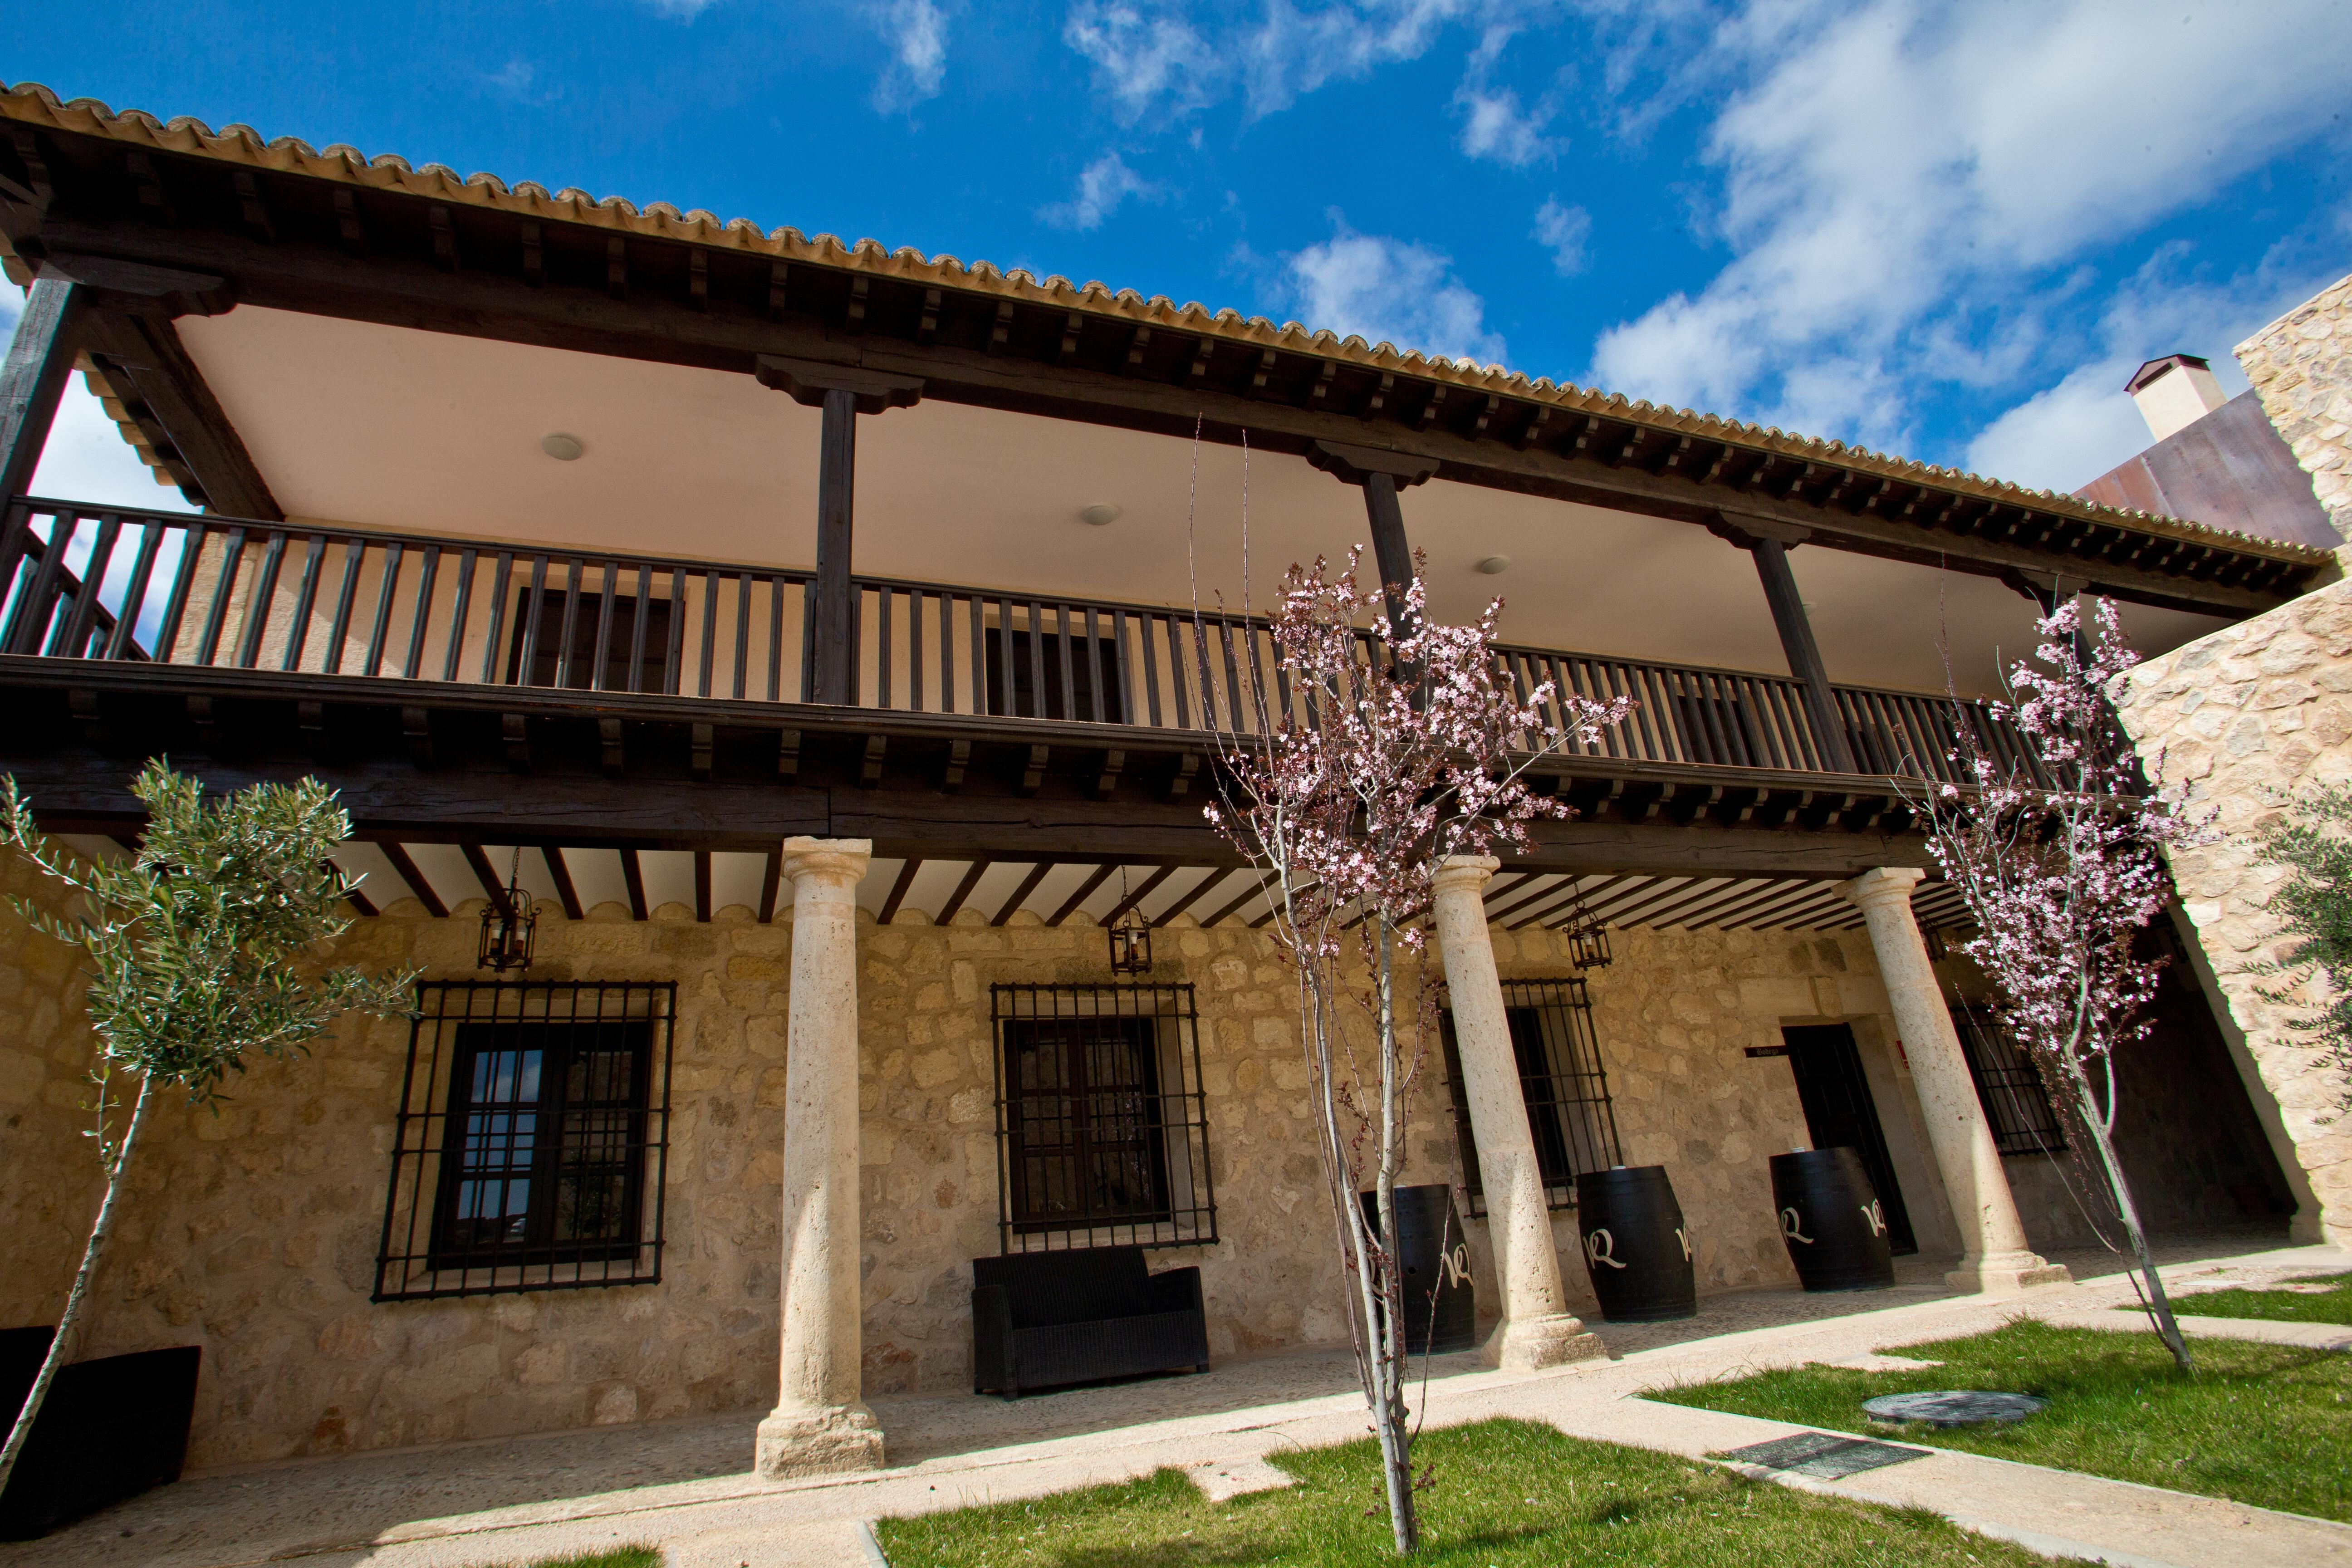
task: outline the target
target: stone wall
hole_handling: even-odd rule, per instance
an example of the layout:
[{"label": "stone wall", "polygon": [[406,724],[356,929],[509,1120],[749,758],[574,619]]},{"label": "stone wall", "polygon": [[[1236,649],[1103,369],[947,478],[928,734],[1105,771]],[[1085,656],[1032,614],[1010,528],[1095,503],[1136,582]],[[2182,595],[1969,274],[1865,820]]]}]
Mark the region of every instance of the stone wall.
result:
[{"label": "stone wall", "polygon": [[2314,489],[2338,531],[2352,540],[2352,276],[2347,277],[2239,345],[2234,352],[2271,421],[2313,479]]},{"label": "stone wall", "polygon": [[2120,715],[2143,756],[2166,781],[2187,784],[2192,804],[2218,813],[2214,841],[2176,853],[2172,866],[2186,916],[2196,929],[2204,970],[2226,1007],[2233,1046],[2268,1093],[2254,1096],[2286,1179],[2305,1205],[2297,1216],[2297,1237],[2352,1242],[2352,1121],[2330,1115],[2343,1085],[2285,1026],[2294,1009],[2263,999],[2252,966],[2279,955],[2285,945],[2268,904],[2284,872],[2257,857],[2252,837],[2300,785],[2352,782],[2352,582],[2341,582],[2141,664],[2127,679]]},{"label": "stone wall", "polygon": [[[114,1251],[99,1284],[85,1354],[192,1342],[206,1351],[192,1463],[208,1465],[766,1406],[774,1397],[789,921],[763,927],[735,909],[703,925],[673,904],[641,924],[610,905],[576,922],[544,915],[533,975],[677,982],[664,1279],[658,1285],[430,1301],[370,1303],[408,1028],[403,1023],[350,1019],[308,1059],[257,1064],[217,1115],[167,1101],[152,1118]],[[999,1247],[990,984],[1104,978],[1097,929],[1045,929],[1024,914],[996,929],[967,912],[944,928],[907,910],[890,927],[861,929],[865,1386],[873,1394],[967,1386],[969,1259]],[[1625,931],[1617,963],[1591,976],[1597,1021],[1626,1162],[1667,1165],[1693,1225],[1703,1290],[1789,1283],[1792,1276],[1773,1225],[1765,1159],[1806,1139],[1787,1062],[1745,1057],[1788,1022],[1851,1018],[1867,1037],[1893,1038],[1865,939],[1857,933]],[[1200,1264],[1219,1359],[1343,1335],[1290,988],[1265,936],[1232,922],[1206,931],[1181,921],[1158,933],[1159,980],[1196,984],[1221,1240],[1155,1254],[1155,1265]],[[12,1267],[0,1276],[0,1323],[54,1321],[98,1194],[97,1171],[78,1131],[89,1053],[68,952],[0,914],[0,1210]],[[437,921],[405,901],[342,939],[341,961],[470,975],[476,906]],[[1418,1101],[1407,1181],[1458,1181],[1451,1110],[1433,1059]],[[1550,934],[1494,932],[1506,979],[1566,973]],[[1555,1226],[1571,1300],[1591,1300],[1570,1222]],[[1481,1221],[1468,1232],[1484,1318],[1497,1303]]]}]

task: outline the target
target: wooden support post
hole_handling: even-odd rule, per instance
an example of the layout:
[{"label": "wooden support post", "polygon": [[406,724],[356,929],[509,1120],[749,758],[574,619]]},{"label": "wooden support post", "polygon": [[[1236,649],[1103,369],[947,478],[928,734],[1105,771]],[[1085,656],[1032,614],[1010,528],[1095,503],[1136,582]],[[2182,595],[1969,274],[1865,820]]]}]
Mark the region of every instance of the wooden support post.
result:
[{"label": "wooden support post", "polygon": [[1822,752],[1821,763],[1830,771],[1851,774],[1859,770],[1788,558],[1788,548],[1811,537],[1805,529],[1741,520],[1736,523],[1720,519],[1711,526],[1717,534],[1750,552],[1791,673],[1802,683],[1805,710]]},{"label": "wooden support post", "polygon": [[857,652],[850,641],[854,595],[851,573],[856,448],[856,410],[854,395],[847,389],[833,388],[824,394],[819,486],[814,620],[814,701],[824,704],[847,704]]},{"label": "wooden support post", "polygon": [[1401,640],[1411,633],[1402,591],[1414,577],[1414,564],[1398,497],[1399,490],[1425,481],[1434,473],[1436,459],[1382,449],[1345,446],[1318,441],[1307,453],[1310,464],[1362,489],[1377,567],[1384,591],[1392,636]]},{"label": "wooden support post", "polygon": [[763,384],[787,392],[797,403],[822,408],[814,646],[813,697],[816,702],[844,706],[854,701],[857,658],[852,557],[856,416],[910,405],[920,398],[923,383],[919,378],[886,374],[852,366],[762,354],[755,362],[755,376]]},{"label": "wooden support post", "polygon": [[78,350],[79,319],[86,309],[86,286],[43,277],[35,280],[0,374],[0,500],[27,493]]}]

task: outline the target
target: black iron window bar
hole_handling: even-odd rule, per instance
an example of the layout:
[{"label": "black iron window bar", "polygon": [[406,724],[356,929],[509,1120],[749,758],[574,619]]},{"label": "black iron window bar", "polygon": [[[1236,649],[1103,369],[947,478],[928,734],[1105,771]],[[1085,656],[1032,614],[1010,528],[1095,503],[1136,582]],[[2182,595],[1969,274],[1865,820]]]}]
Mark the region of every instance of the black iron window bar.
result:
[{"label": "black iron window bar", "polygon": [[660,1279],[675,988],[674,984],[467,981],[419,984],[373,1299],[379,1301],[654,1283]]},{"label": "black iron window bar", "polygon": [[1126,1245],[1160,1247],[1213,1244],[1217,1232],[1194,991],[1192,984],[992,984],[1002,1250],[1007,1253]]},{"label": "black iron window bar", "polygon": [[2008,1035],[1990,1008],[1979,1004],[1955,1003],[1949,1008],[1985,1115],[1999,1152],[2003,1155],[2063,1152],[2068,1147],[2063,1123],[2032,1058]]},{"label": "black iron window bar", "polygon": [[[1622,1162],[1621,1145],[1586,983],[1580,977],[1503,982],[1506,1014],[1538,1163],[1550,1210],[1575,1208],[1577,1174],[1612,1167]],[[1483,1216],[1486,1208],[1451,1007],[1440,1014],[1441,1042],[1470,1214]]]}]

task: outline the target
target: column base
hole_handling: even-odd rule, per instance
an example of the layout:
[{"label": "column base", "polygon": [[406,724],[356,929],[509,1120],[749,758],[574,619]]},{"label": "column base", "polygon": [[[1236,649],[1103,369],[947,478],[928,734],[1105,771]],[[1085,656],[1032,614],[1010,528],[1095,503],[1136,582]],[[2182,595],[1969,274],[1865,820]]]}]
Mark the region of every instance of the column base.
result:
[{"label": "column base", "polygon": [[763,1479],[775,1479],[877,1469],[884,1464],[884,1436],[874,1415],[862,1405],[820,1409],[776,1409],[757,1426],[754,1471]]},{"label": "column base", "polygon": [[1585,1330],[1580,1319],[1571,1314],[1564,1314],[1528,1320],[1503,1320],[1482,1345],[1481,1356],[1486,1364],[1507,1371],[1530,1371],[1603,1357],[1607,1353],[1599,1337]]},{"label": "column base", "polygon": [[2065,1266],[2050,1264],[2040,1256],[2027,1252],[1991,1254],[1973,1262],[1964,1258],[1960,1267],[1945,1274],[1945,1283],[1959,1290],[1990,1294],[2012,1294],[2025,1289],[2073,1283],[2071,1272]]}]

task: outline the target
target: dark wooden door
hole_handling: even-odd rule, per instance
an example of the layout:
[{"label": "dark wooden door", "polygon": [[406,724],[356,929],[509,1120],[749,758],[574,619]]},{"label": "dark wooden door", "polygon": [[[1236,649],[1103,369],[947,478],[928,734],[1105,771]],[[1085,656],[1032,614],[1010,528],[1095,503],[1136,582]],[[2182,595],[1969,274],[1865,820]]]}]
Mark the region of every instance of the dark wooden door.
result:
[{"label": "dark wooden door", "polygon": [[1851,1027],[1844,1025],[1789,1026],[1782,1029],[1813,1147],[1821,1149],[1854,1148],[1880,1198],[1891,1250],[1899,1256],[1916,1253],[1917,1248]]}]

